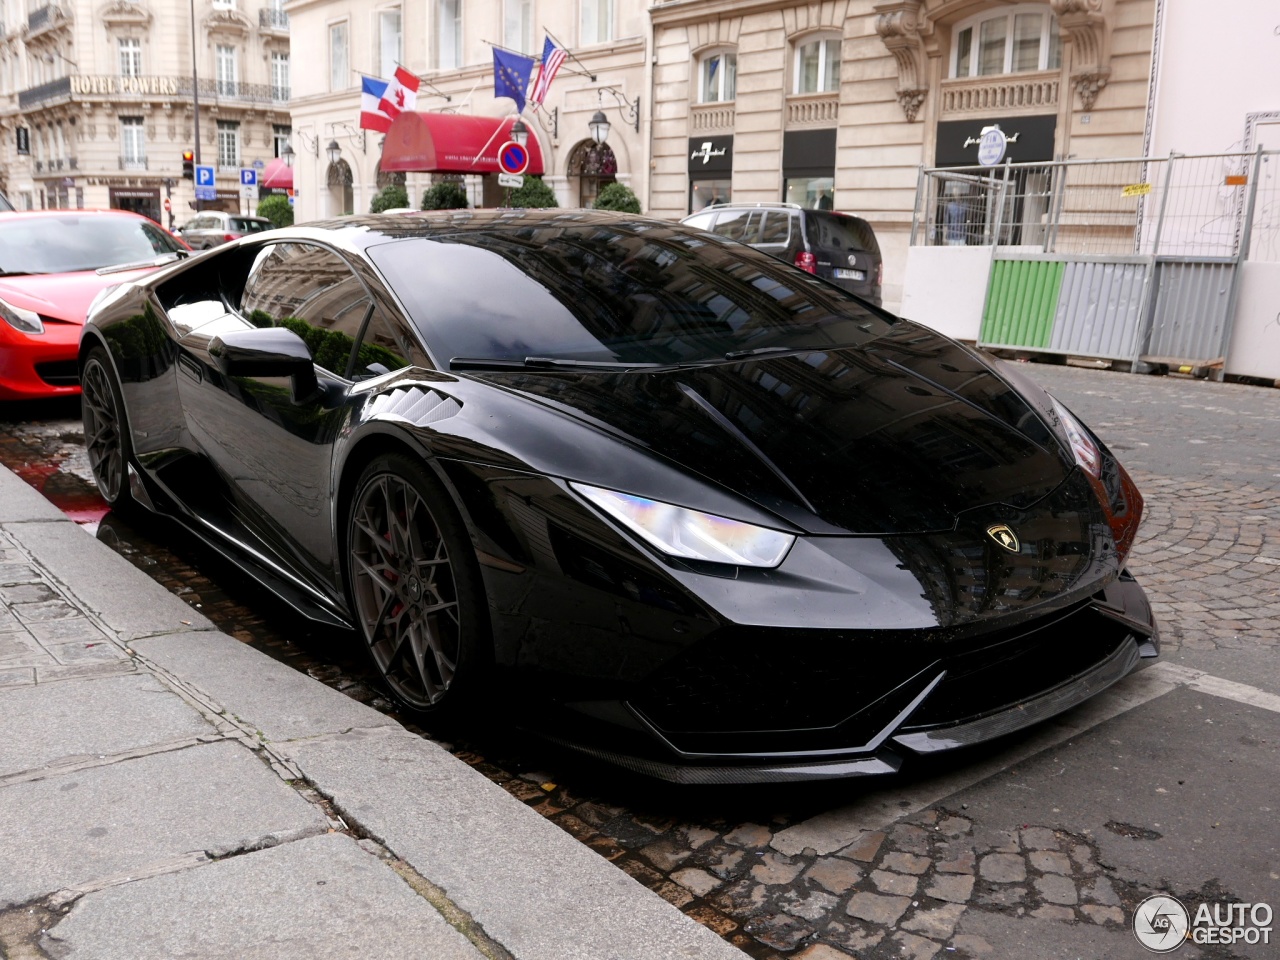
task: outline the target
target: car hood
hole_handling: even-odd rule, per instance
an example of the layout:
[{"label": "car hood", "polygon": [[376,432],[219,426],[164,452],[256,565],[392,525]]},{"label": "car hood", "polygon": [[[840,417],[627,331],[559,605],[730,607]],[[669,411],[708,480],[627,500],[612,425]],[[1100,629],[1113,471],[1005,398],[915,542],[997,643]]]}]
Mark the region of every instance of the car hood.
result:
[{"label": "car hood", "polygon": [[645,449],[816,534],[903,534],[953,530],[963,512],[999,503],[1023,511],[1060,487],[1074,465],[1027,401],[972,352],[916,324],[900,322],[889,335],[863,346],[656,372],[485,372],[476,376],[571,415]]},{"label": "car hood", "polygon": [[0,278],[0,299],[34,311],[44,316],[68,323],[84,324],[89,306],[100,291],[141,277],[155,269],[148,267],[142,269],[99,275],[92,270],[58,274],[38,274]]}]

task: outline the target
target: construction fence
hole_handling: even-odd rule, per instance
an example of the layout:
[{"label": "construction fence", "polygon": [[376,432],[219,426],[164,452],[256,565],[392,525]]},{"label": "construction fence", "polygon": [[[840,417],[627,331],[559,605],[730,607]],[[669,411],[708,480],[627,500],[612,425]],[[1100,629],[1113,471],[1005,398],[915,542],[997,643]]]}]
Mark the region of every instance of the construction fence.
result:
[{"label": "construction fence", "polygon": [[[908,316],[927,322],[918,309],[932,310],[944,331],[989,347],[1087,356],[1123,362],[1173,365],[1223,371],[1249,262],[1276,266],[1253,274],[1271,276],[1280,270],[1280,152],[1254,152],[1101,160],[1073,160],[980,167],[922,169],[919,175],[903,309]],[[961,290],[925,289],[942,281],[960,285]],[[1280,359],[1280,324],[1275,351]]]}]

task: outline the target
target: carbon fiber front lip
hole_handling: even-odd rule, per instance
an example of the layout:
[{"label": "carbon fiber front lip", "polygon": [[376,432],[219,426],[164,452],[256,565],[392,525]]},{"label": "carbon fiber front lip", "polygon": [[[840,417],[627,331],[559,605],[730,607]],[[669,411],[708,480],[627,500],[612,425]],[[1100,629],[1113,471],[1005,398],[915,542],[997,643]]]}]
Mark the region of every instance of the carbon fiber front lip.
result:
[{"label": "carbon fiber front lip", "polygon": [[613,751],[582,745],[558,738],[548,738],[562,746],[642,775],[681,785],[720,785],[807,782],[897,773],[901,766],[901,758],[887,750],[873,756],[851,760],[819,762],[778,763],[766,765],[711,766],[669,763],[617,753]]},{"label": "carbon fiber front lip", "polygon": [[1142,656],[1137,639],[1131,634],[1114,652],[1087,672],[1056,688],[1016,706],[966,723],[936,729],[895,735],[891,741],[920,754],[925,754],[972,745],[996,738],[1040,722],[1067,710],[1094,696],[1127,675],[1138,663]]}]

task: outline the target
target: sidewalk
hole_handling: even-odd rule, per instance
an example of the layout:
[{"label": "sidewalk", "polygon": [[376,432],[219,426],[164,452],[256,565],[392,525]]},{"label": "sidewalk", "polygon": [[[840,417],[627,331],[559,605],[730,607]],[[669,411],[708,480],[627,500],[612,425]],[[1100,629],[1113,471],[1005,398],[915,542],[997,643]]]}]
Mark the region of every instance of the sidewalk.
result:
[{"label": "sidewalk", "polygon": [[22,481],[0,466],[0,959],[136,960],[286,958],[596,960],[742,958],[742,954],[444,750],[408,732],[383,715],[217,631],[210,622],[70,521]]}]

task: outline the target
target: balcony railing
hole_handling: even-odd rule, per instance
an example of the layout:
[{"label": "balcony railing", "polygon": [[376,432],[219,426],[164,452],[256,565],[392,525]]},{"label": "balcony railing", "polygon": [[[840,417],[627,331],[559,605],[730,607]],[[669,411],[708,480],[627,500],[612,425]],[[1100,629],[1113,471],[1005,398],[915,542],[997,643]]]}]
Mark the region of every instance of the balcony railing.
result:
[{"label": "balcony railing", "polygon": [[41,31],[53,25],[64,16],[62,9],[58,4],[46,4],[29,12],[27,26],[29,34]]},{"label": "balcony railing", "polygon": [[265,29],[288,31],[290,26],[289,15],[282,10],[274,7],[264,7],[259,10],[259,20],[260,28]]},{"label": "balcony railing", "polygon": [[940,92],[942,115],[1015,111],[1032,112],[1051,112],[1057,110],[1062,73],[1055,70],[1025,74],[943,80]]},{"label": "balcony railing", "polygon": [[271,89],[272,93],[272,101],[286,103],[290,100],[290,86],[284,86],[272,85]]},{"label": "balcony railing", "polygon": [[700,134],[715,131],[722,131],[733,130],[735,114],[735,106],[733,102],[714,102],[708,103],[693,104],[691,110],[691,132]]},{"label": "balcony railing", "polygon": [[64,77],[18,92],[19,109],[25,109],[48,101],[70,96],[71,90],[71,77]]},{"label": "balcony railing", "polygon": [[148,159],[144,156],[119,156],[119,169],[128,171],[131,170],[148,170]]},{"label": "balcony railing", "polygon": [[798,94],[787,97],[787,123],[788,127],[803,126],[834,126],[838,120],[839,96],[834,91],[814,94]]}]

